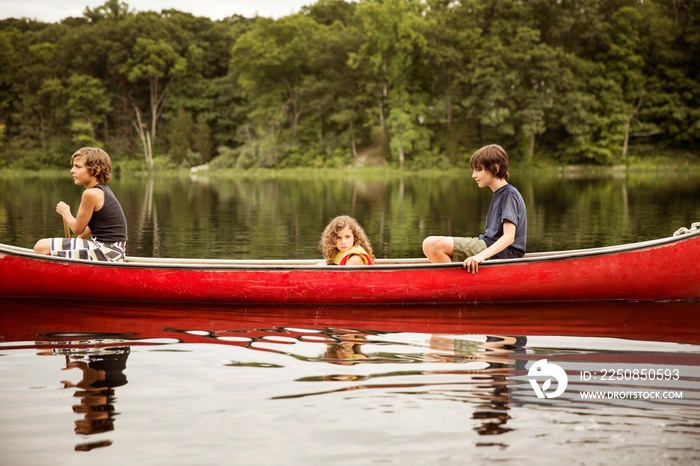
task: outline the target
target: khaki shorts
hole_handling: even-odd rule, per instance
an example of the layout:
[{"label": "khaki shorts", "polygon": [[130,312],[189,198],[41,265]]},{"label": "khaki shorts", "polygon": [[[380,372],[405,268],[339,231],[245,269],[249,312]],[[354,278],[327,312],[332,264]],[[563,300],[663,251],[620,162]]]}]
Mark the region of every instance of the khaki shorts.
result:
[{"label": "khaki shorts", "polygon": [[452,262],[462,262],[469,257],[477,254],[483,251],[487,248],[485,241],[474,237],[453,237],[454,246],[452,258]]}]

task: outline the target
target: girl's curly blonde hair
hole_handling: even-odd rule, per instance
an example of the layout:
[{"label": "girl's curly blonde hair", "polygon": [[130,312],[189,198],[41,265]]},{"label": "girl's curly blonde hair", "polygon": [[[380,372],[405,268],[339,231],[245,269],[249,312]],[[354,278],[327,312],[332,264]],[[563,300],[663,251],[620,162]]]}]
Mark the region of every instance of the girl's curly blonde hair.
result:
[{"label": "girl's curly blonde hair", "polygon": [[327,264],[332,263],[332,258],[338,251],[336,244],[338,233],[348,226],[354,235],[355,245],[361,246],[369,255],[374,262],[375,258],[372,249],[371,244],[362,228],[355,218],[345,215],[336,217],[327,225],[322,234],[319,247]]}]

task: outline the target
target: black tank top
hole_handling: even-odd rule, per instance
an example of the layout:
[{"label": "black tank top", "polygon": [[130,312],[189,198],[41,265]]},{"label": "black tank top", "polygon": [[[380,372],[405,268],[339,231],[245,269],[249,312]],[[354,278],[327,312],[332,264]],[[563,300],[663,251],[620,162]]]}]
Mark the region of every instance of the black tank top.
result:
[{"label": "black tank top", "polygon": [[127,224],[125,216],[119,203],[112,191],[108,186],[102,184],[98,184],[93,187],[102,189],[104,193],[104,203],[101,209],[94,211],[92,216],[88,224],[92,235],[100,242],[104,243],[127,242]]}]

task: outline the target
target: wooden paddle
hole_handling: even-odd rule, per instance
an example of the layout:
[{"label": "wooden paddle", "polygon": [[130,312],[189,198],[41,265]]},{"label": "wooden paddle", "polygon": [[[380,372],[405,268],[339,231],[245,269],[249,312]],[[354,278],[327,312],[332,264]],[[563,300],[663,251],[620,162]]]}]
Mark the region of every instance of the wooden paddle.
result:
[{"label": "wooden paddle", "polygon": [[63,218],[64,234],[66,238],[70,238],[71,236],[69,226],[68,226],[66,221],[65,218]]}]

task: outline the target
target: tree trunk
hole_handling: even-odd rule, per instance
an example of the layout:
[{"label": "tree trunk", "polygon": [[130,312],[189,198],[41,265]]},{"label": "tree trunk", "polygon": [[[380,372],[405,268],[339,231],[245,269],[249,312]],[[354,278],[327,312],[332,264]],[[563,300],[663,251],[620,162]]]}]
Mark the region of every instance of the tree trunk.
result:
[{"label": "tree trunk", "polygon": [[450,95],[446,95],[445,99],[446,109],[446,121],[449,132],[451,132],[452,128],[453,116],[453,109],[452,100]]},{"label": "tree trunk", "polygon": [[384,114],[384,104],[386,100],[388,94],[388,90],[385,82],[382,89],[382,94],[379,99],[379,110],[380,126],[383,134],[386,134],[386,128]]},{"label": "tree trunk", "polygon": [[353,158],[357,158],[358,154],[357,153],[356,140],[354,130],[353,120],[352,116],[349,120],[349,128],[351,140],[351,147]]},{"label": "tree trunk", "polygon": [[253,139],[249,128],[247,124],[244,128],[246,133],[246,136],[250,144],[251,156],[253,160],[256,160],[256,156],[255,143]]},{"label": "tree trunk", "polygon": [[622,153],[622,157],[626,160],[628,148],[629,138],[630,124],[630,120],[628,120],[624,122],[624,135]]},{"label": "tree trunk", "polygon": [[136,120],[133,124],[141,141],[143,148],[147,169],[152,171],[153,167],[153,162],[151,142],[151,134],[146,129],[147,124],[143,123],[140,109],[132,99],[131,104],[135,112]]},{"label": "tree trunk", "polygon": [[[629,116],[623,123],[624,131],[623,146],[622,153],[622,157],[626,160],[628,149],[629,140],[630,134],[630,129],[632,121],[634,121],[642,105],[644,93],[646,92],[642,89],[636,105]],[[625,103],[622,95],[620,94],[619,98],[623,107],[623,112]]]},{"label": "tree trunk", "polygon": [[398,137],[400,142],[399,153],[399,164],[400,170],[404,170],[403,169],[405,158],[405,151],[403,139],[402,128],[402,124],[398,124],[396,130],[397,134],[393,137]]},{"label": "tree trunk", "polygon": [[[157,79],[153,78],[155,79],[151,79],[150,86],[150,95],[151,117],[150,142],[156,141],[156,133],[157,121],[159,113],[158,108],[160,103],[158,99],[157,84]],[[152,153],[151,149],[148,150]]]},{"label": "tree trunk", "polygon": [[142,123],[141,112],[132,99],[132,104],[137,114],[137,118],[138,126],[137,130],[144,146],[144,152],[148,170],[152,170],[153,166],[153,145],[157,139],[157,122],[164,108],[164,101],[170,87],[175,79],[173,75],[165,85],[161,93],[158,92],[158,79],[153,77],[150,81],[150,98],[151,120],[150,132],[146,130],[147,125]]},{"label": "tree trunk", "polygon": [[378,98],[378,103],[379,117],[380,127],[383,134],[385,133],[385,125],[383,109],[383,100],[381,97],[379,100]]},{"label": "tree trunk", "polygon": [[294,88],[290,82],[287,82],[287,86],[289,99],[289,103],[291,112],[290,116],[292,137],[296,137],[297,127],[298,127],[299,115],[297,94]]}]

